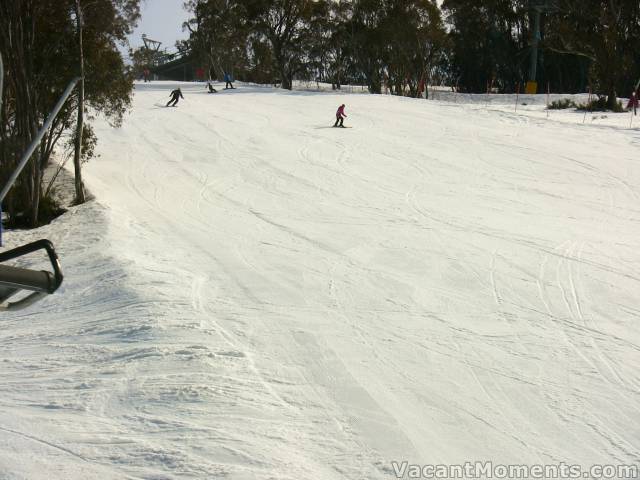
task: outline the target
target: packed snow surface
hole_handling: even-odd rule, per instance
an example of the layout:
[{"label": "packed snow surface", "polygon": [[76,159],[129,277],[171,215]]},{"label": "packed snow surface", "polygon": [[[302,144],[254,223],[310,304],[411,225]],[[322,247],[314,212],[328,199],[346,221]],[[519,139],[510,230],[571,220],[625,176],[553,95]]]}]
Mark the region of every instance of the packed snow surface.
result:
[{"label": "packed snow surface", "polygon": [[[163,108],[174,83],[138,84],[133,109],[120,129],[96,122],[100,155],[85,167],[86,182],[97,200],[76,208],[38,232],[7,232],[7,247],[44,235],[58,246],[67,278],[61,291],[26,311],[0,315],[0,480],[32,479],[393,479],[392,463],[449,464],[490,460],[497,464],[638,464],[640,457],[640,130],[630,128],[630,115],[544,111],[545,96],[522,98],[516,113],[515,97],[475,98],[444,93],[438,101],[341,93],[286,92],[249,86],[209,95],[203,85],[181,84],[185,97],[176,108]],[[335,109],[345,102],[349,129],[332,129]]]}]

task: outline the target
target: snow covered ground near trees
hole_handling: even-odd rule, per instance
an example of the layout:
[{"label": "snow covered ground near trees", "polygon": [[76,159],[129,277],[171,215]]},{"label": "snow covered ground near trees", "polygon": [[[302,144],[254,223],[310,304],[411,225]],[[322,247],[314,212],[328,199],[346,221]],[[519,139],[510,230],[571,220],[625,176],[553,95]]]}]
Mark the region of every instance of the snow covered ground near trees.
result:
[{"label": "snow covered ground near trees", "polygon": [[[38,237],[48,237],[58,246],[66,275],[62,290],[28,311],[0,316],[0,479],[374,479],[393,478],[392,461],[433,464],[491,460],[497,463],[638,464],[640,451],[640,129],[629,129],[628,113],[584,120],[580,112],[544,112],[544,96],[529,99],[516,114],[511,98],[458,97],[444,102],[381,96],[281,91],[246,87],[209,96],[202,85],[181,84],[186,98],[175,108],[162,108],[174,83],[138,84],[132,113],[118,130],[98,123],[99,154],[85,169],[86,181],[96,200],[77,208],[37,232],[6,232],[7,247]],[[329,129],[338,104],[346,103],[349,129]]]}]

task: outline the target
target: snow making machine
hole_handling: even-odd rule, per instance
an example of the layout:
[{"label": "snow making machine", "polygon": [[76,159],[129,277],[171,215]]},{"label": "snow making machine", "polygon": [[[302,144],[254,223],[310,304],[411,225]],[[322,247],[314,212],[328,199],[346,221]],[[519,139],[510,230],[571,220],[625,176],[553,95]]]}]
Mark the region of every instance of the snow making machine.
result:
[{"label": "snow making machine", "polygon": [[[59,260],[53,245],[49,240],[44,239],[0,253],[0,310],[19,310],[31,305],[45,296],[53,293],[62,285],[63,275]],[[38,145],[44,134],[50,127],[52,122],[80,79],[74,79],[69,85],[27,150],[22,157],[16,168],[0,193],[0,205]],[[51,271],[42,271],[34,270],[15,265],[5,265],[4,262],[15,260],[41,250],[47,253],[51,266]],[[2,57],[0,54],[0,109],[2,106],[4,71]],[[1,220],[0,218],[0,246],[2,241]]]}]

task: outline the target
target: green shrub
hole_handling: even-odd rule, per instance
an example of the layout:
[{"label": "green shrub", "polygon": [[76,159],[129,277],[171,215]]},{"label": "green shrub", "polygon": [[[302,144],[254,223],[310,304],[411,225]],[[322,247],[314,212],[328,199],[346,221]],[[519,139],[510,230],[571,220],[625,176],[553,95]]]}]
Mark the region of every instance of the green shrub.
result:
[{"label": "green shrub", "polygon": [[571,99],[562,99],[554,101],[548,106],[549,109],[558,110],[572,108],[576,108],[576,106],[575,102]]},{"label": "green shrub", "polygon": [[[54,219],[68,211],[61,206],[59,204],[51,194],[47,196],[43,195],[40,199],[38,214],[38,224],[41,225],[49,224]],[[10,228],[32,228],[32,225],[30,217],[26,212],[17,212],[8,219],[6,226]]]},{"label": "green shrub", "polygon": [[612,109],[609,108],[607,98],[606,96],[599,96],[597,99],[593,99],[589,102],[582,104],[577,105],[578,110],[585,110],[593,112],[596,111],[604,112],[607,111],[612,111],[616,113],[620,113],[624,111],[621,101],[616,102],[615,107]]},{"label": "green shrub", "polygon": [[53,191],[52,194],[48,196],[43,196],[40,200],[40,205],[38,213],[38,219],[40,224],[48,224],[54,219],[61,215],[67,211],[66,209],[59,205],[58,201],[53,197]]}]

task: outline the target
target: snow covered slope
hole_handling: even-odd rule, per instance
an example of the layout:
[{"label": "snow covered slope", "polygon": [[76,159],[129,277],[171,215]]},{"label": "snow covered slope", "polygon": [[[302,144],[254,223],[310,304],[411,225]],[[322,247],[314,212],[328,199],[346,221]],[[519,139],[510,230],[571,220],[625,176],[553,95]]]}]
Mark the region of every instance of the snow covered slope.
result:
[{"label": "snow covered slope", "polygon": [[[550,120],[539,105],[514,114],[512,105],[428,101],[378,96],[279,91],[250,87],[208,95],[203,86],[182,85],[185,98],[176,108],[162,108],[172,83],[139,84],[132,113],[120,130],[98,125],[100,157],[87,165],[87,183],[98,200],[76,209],[43,230],[59,245],[67,277],[62,293],[21,314],[2,314],[0,327],[0,479],[323,479],[393,479],[391,461],[434,464],[489,460],[499,463],[638,463],[640,453],[640,131],[628,129],[628,115],[611,116],[610,125],[598,125],[573,112],[552,113]],[[338,104],[347,103],[347,130],[329,128]],[[14,245],[34,233],[9,234],[5,238]]]}]

